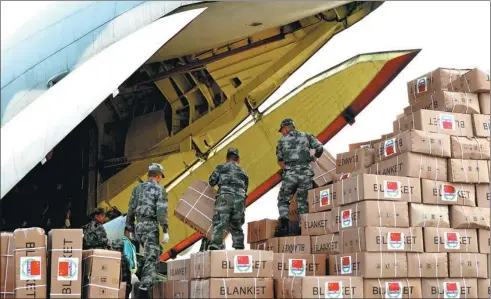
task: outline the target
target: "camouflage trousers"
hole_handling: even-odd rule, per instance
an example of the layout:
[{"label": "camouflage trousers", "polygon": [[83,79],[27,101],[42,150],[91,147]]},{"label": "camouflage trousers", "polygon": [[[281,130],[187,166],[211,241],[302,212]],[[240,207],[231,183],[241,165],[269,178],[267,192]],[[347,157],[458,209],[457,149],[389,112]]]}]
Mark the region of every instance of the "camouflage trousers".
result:
[{"label": "camouflage trousers", "polygon": [[277,204],[279,212],[279,219],[289,219],[289,212],[290,200],[297,191],[298,205],[298,211],[299,215],[306,214],[308,211],[308,199],[307,201],[308,192],[313,186],[313,171],[309,168],[305,168],[299,169],[284,170],[282,176],[282,184],[278,196],[278,202]]},{"label": "camouflage trousers", "polygon": [[151,291],[153,284],[156,279],[160,261],[160,254],[161,248],[159,242],[159,230],[157,222],[149,221],[136,223],[135,234],[137,241],[144,247],[144,261],[142,269],[140,289]]},{"label": "camouflage trousers", "polygon": [[222,194],[217,196],[215,203],[215,209],[212,223],[213,227],[212,236],[209,247],[211,249],[223,249],[223,237],[227,227],[232,235],[233,248],[238,249],[244,249],[244,235],[242,227],[245,221],[245,197],[233,194]]}]

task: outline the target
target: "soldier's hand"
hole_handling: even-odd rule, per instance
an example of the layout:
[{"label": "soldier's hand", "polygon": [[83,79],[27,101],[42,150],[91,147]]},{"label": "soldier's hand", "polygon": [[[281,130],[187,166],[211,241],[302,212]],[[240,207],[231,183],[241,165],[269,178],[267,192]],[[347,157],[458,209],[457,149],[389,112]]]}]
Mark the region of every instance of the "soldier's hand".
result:
[{"label": "soldier's hand", "polygon": [[162,240],[162,244],[167,244],[169,241],[169,235],[168,233],[164,233],[163,239]]},{"label": "soldier's hand", "polygon": [[70,219],[66,218],[68,219],[65,219],[65,227],[68,228],[71,226]]}]

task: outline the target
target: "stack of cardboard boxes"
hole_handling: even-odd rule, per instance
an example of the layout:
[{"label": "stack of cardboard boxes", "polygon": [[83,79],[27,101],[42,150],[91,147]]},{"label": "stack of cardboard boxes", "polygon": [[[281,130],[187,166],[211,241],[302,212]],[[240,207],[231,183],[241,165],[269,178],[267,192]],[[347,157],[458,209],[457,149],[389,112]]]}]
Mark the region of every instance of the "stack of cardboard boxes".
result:
[{"label": "stack of cardboard boxes", "polygon": [[282,252],[300,250],[308,251],[308,239],[312,255],[321,253],[329,255],[328,276],[299,277],[290,272],[287,277],[276,277],[276,298],[309,298],[321,296],[334,296],[376,298],[489,298],[490,211],[489,206],[489,161],[490,157],[489,120],[490,107],[489,86],[489,75],[477,69],[469,70],[438,69],[408,83],[409,105],[394,123],[394,132],[383,136],[379,139],[350,145],[350,152],[337,155],[335,182],[309,191],[309,213],[301,218],[302,236],[283,238],[272,238],[276,221],[266,220],[249,223],[249,242],[252,248]]},{"label": "stack of cardboard boxes", "polygon": [[49,298],[112,298],[124,298],[118,292],[120,288],[120,262],[121,256],[119,252],[104,250],[94,250],[82,251],[82,243],[83,233],[81,229],[53,229],[46,235],[42,228],[27,228],[25,229],[18,229],[11,233],[2,232],[0,245],[1,259],[1,277],[0,297],[5,298]]},{"label": "stack of cardboard boxes", "polygon": [[269,251],[250,250],[228,251],[209,251],[192,254],[190,260],[190,276],[192,280],[190,286],[190,298],[273,298],[273,253]]},{"label": "stack of cardboard boxes", "polygon": [[182,259],[170,261],[167,262],[167,281],[157,282],[153,287],[153,298],[189,298],[190,290],[190,258],[186,259]]}]

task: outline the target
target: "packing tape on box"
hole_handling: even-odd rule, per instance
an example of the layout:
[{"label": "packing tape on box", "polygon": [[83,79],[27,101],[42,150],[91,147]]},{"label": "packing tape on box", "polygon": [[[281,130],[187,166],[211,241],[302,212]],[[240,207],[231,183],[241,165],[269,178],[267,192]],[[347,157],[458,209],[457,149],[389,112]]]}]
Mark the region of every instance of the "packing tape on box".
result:
[{"label": "packing tape on box", "polygon": [[[6,257],[5,274],[4,286],[3,288],[4,292],[0,292],[0,294],[3,294],[3,298],[7,298],[6,297],[7,294],[12,295],[10,294],[15,294],[15,292],[7,292],[7,285],[8,281],[9,261],[14,255],[12,255],[8,254],[10,251],[11,241],[13,238],[13,234],[11,237],[10,235],[6,238],[8,239],[7,248],[7,254],[4,255],[1,255],[1,257]],[[12,274],[15,275],[15,273]]]},{"label": "packing tape on box", "polygon": [[190,290],[192,291],[191,294],[191,298],[197,298],[198,296],[197,297],[197,292],[199,285],[202,281],[200,280],[195,280],[194,283],[195,281],[194,286],[195,284],[194,290]]},{"label": "packing tape on box", "polygon": [[[477,254],[474,253],[474,257],[476,270],[476,277],[479,277],[479,264],[477,260]],[[462,265],[461,263],[461,269],[462,267]],[[461,270],[461,274],[462,273],[462,269]],[[462,276],[464,275],[460,275]]]},{"label": "packing tape on box", "polygon": [[117,260],[121,260],[121,258],[108,256],[96,255],[89,255],[91,256],[84,257],[83,260],[84,261],[88,259],[93,257],[97,258],[110,259]]},{"label": "packing tape on box", "polygon": [[14,249],[14,252],[20,251],[35,250],[42,250],[42,249],[46,250],[46,247],[35,247],[31,248],[24,248]]},{"label": "packing tape on box", "polygon": [[[199,192],[199,191],[191,187],[188,187],[192,190],[200,194],[198,198],[195,203],[191,206],[188,202],[183,199],[180,200],[182,200],[191,207],[191,208],[186,215],[184,219],[184,221],[186,221],[189,215],[194,208],[195,210],[195,205],[198,203],[201,198],[201,197],[206,196],[204,197],[211,198],[205,195],[204,194],[204,193],[208,188],[210,186],[206,186],[205,190],[203,190],[203,192]],[[197,210],[199,212],[207,218],[210,219],[204,215],[204,214]]]},{"label": "packing tape on box", "polygon": [[16,287],[14,290],[28,289],[35,288],[47,287],[47,285],[37,285],[33,286],[32,284],[29,284],[29,286],[23,287]]},{"label": "packing tape on box", "polygon": [[119,288],[115,288],[107,286],[104,286],[96,284],[89,284],[91,283],[87,284],[83,286],[84,288],[90,286],[92,286],[100,288],[112,290],[117,291],[119,292]]},{"label": "packing tape on box", "polygon": [[0,294],[4,295],[2,297],[2,298],[6,298],[6,295],[15,295],[15,292],[0,292]]},{"label": "packing tape on box", "polygon": [[258,271],[256,277],[259,277],[260,271],[261,266],[260,266],[262,263],[262,251],[259,251],[259,264]]}]

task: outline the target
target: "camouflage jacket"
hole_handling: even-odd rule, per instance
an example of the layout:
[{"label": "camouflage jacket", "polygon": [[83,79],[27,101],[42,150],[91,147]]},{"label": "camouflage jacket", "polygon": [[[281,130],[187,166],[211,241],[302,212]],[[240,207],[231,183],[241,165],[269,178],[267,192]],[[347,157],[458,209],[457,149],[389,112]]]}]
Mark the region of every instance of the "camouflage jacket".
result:
[{"label": "camouflage jacket", "polygon": [[138,221],[158,221],[163,229],[164,233],[168,232],[168,196],[164,187],[153,181],[149,180],[138,185],[133,189],[126,218],[126,227],[132,232],[134,232],[134,228],[135,216]]},{"label": "camouflage jacket", "polygon": [[246,197],[249,181],[247,173],[237,163],[233,162],[226,162],[217,166],[209,178],[209,185],[213,187],[217,185],[219,186],[219,189],[217,195],[224,194],[235,194],[241,196]]},{"label": "camouflage jacket", "polygon": [[92,220],[87,227],[84,232],[83,245],[84,249],[106,249],[110,248],[109,243],[106,232],[102,224],[94,220]]},{"label": "camouflage jacket", "polygon": [[285,163],[285,168],[288,169],[293,168],[296,166],[305,166],[309,167],[309,164],[313,159],[310,152],[311,148],[315,150],[315,157],[319,158],[323,152],[323,145],[313,135],[295,130],[291,130],[287,135],[281,137],[277,145],[276,149],[277,161]]}]

